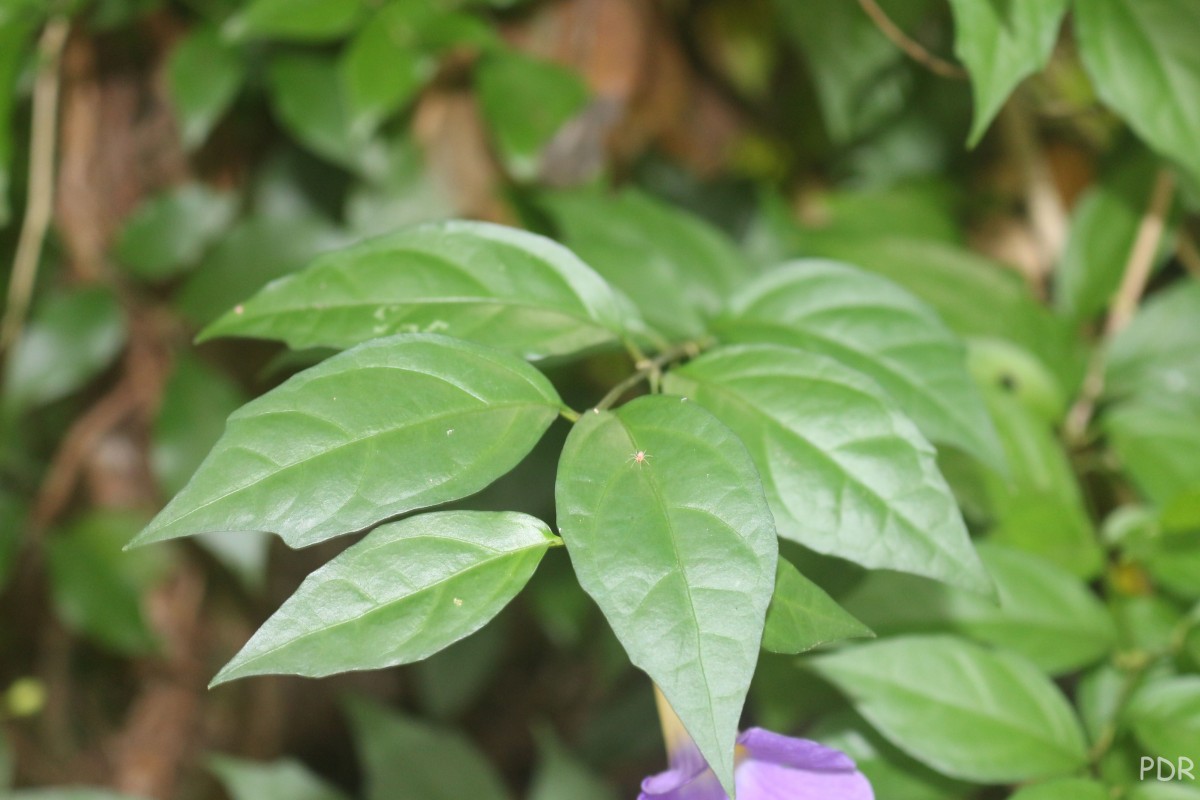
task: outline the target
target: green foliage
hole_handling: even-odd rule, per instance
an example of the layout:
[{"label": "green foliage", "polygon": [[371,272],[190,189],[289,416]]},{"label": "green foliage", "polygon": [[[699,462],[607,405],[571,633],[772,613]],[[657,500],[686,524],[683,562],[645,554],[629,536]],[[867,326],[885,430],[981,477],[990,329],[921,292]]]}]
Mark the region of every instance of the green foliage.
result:
[{"label": "green foliage", "polygon": [[183,143],[193,149],[203,144],[232,103],[243,81],[245,68],[237,52],[224,42],[215,28],[200,25],[173,52],[168,67],[168,82],[171,99],[180,123]]},{"label": "green foliage", "polygon": [[286,759],[267,764],[259,764],[225,756],[213,756],[210,761],[211,769],[219,778],[233,800],[346,800],[346,796],[312,774],[299,763]]},{"label": "green foliage", "polygon": [[215,192],[201,185],[187,185],[144,203],[128,220],[115,247],[115,255],[126,268],[139,277],[152,280],[169,277],[176,271],[194,265],[209,246],[225,232],[236,214],[236,200],[232,196]]},{"label": "green foliage", "polygon": [[810,650],[820,645],[846,639],[872,637],[872,631],[844,610],[818,586],[807,579],[787,559],[779,558],[775,588],[765,622],[762,647],[770,652],[796,654]]}]

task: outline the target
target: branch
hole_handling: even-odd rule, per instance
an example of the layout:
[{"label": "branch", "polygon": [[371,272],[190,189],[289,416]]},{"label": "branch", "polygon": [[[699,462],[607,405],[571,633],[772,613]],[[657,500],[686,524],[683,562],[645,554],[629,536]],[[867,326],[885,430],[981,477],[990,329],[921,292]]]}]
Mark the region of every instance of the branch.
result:
[{"label": "branch", "polygon": [[28,201],[10,279],[6,311],[0,330],[0,353],[8,350],[19,336],[30,304],[46,234],[53,215],[55,162],[58,133],[57,124],[60,87],[60,66],[62,53],[69,34],[70,24],[66,18],[57,17],[47,24],[40,38],[38,52],[40,63],[33,94],[30,153]]},{"label": "branch", "polygon": [[912,59],[939,76],[954,79],[966,79],[968,75],[965,69],[932,53],[897,26],[876,0],[859,0],[860,6],[884,35]]},{"label": "branch", "polygon": [[687,358],[693,358],[698,355],[712,343],[708,341],[688,342],[669,348],[652,359],[643,359],[636,364],[637,370],[612,388],[596,405],[592,410],[597,412],[608,409],[627,392],[645,380],[657,381],[664,367]]}]

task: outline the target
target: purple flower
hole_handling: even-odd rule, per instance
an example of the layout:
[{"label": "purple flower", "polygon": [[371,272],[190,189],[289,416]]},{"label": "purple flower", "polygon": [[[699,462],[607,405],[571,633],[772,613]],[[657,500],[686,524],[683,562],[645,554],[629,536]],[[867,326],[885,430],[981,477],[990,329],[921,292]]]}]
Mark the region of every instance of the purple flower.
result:
[{"label": "purple flower", "polygon": [[[812,741],[784,736],[761,728],[751,728],[738,736],[737,759],[734,776],[738,800],[875,800],[869,783],[847,755]],[[682,744],[675,739],[671,754],[671,769],[644,779],[639,800],[729,800],[718,780],[690,741]]]}]

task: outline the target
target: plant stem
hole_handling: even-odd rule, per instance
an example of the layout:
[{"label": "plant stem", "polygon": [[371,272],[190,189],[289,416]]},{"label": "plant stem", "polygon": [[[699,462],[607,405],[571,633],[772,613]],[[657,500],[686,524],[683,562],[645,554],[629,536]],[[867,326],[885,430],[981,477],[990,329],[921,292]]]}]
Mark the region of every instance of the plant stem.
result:
[{"label": "plant stem", "polygon": [[613,387],[596,405],[593,410],[597,412],[608,409],[627,392],[645,380],[650,380],[656,389],[663,368],[676,362],[696,356],[712,344],[711,339],[701,341],[691,341],[666,349],[651,359],[645,359],[635,364],[637,370]]},{"label": "plant stem", "polygon": [[934,73],[943,77],[955,79],[964,79],[968,77],[966,70],[957,64],[946,60],[932,53],[902,30],[887,14],[876,0],[859,0],[860,5],[865,13],[869,16],[879,30],[908,56]]}]

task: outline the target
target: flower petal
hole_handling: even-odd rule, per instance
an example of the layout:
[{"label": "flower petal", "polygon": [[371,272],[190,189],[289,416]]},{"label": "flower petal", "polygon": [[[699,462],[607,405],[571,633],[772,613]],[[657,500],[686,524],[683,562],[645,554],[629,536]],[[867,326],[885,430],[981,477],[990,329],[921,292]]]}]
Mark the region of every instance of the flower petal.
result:
[{"label": "flower petal", "polygon": [[643,781],[638,800],[727,800],[727,796],[713,773],[701,762],[696,770],[676,768],[648,777]]},{"label": "flower petal", "polygon": [[814,771],[856,771],[856,766],[852,759],[840,751],[826,747],[814,741],[781,735],[762,728],[749,728],[738,736],[738,743],[746,748],[749,759],[769,762],[796,769]]},{"label": "flower petal", "polygon": [[739,800],[874,800],[873,790],[865,777],[858,772],[852,759],[840,752],[811,741],[784,736],[763,729],[753,728],[739,735],[739,742],[747,749],[747,757],[734,771]]}]

